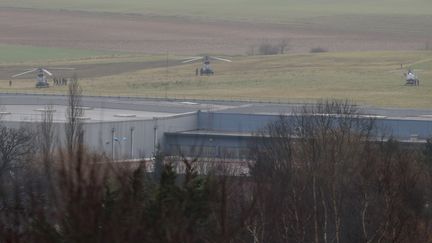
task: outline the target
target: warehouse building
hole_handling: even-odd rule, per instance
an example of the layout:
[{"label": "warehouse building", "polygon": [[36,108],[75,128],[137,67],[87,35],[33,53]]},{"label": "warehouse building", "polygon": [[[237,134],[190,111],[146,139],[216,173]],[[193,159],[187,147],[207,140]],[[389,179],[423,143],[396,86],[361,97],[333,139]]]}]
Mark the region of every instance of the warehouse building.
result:
[{"label": "warehouse building", "polygon": [[[116,159],[134,159],[151,157],[158,148],[170,154],[197,155],[208,157],[217,157],[241,159],[247,157],[250,145],[257,137],[256,133],[266,127],[269,122],[276,121],[282,115],[289,116],[304,104],[286,104],[222,101],[198,101],[164,100],[110,97],[82,97],[82,107],[84,114],[80,118],[83,124],[85,144],[94,150],[102,151]],[[1,109],[0,113],[4,124],[11,127],[30,126],[36,129],[40,123],[44,113],[49,112],[53,113],[53,126],[58,139],[56,144],[61,145],[65,139],[64,126],[66,122],[67,97],[62,96],[46,95],[2,94],[0,98]],[[432,110],[380,109],[379,108],[362,108],[364,112],[373,116],[382,136],[391,136],[401,141],[412,143],[424,143],[432,134]]]}]

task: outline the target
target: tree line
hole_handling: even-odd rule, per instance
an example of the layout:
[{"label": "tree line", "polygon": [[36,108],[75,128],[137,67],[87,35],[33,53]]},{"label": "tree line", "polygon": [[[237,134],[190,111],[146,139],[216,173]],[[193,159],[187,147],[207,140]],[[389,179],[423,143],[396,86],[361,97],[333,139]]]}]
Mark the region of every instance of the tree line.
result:
[{"label": "tree line", "polygon": [[[251,147],[249,175],[241,175],[221,160],[214,159],[215,168],[207,173],[200,173],[200,163],[205,159],[180,157],[174,159],[161,151],[156,154],[153,169],[149,170],[146,162],[125,164],[113,162],[108,156],[86,148],[83,141],[83,126],[79,117],[83,114],[81,102],[81,90],[76,79],[70,83],[64,146],[55,148],[56,139],[52,126],[52,113],[45,112],[37,129],[23,128],[15,129],[0,125],[0,242],[142,242],[191,243],[248,242],[253,243],[276,242],[432,242],[431,221],[432,217],[431,194],[432,140],[419,147],[407,146],[392,139],[378,139],[373,119],[363,116],[357,107],[347,102],[327,101],[302,108],[295,116],[283,116],[260,131]],[[185,169],[180,175],[175,169],[176,163],[181,163]]]}]

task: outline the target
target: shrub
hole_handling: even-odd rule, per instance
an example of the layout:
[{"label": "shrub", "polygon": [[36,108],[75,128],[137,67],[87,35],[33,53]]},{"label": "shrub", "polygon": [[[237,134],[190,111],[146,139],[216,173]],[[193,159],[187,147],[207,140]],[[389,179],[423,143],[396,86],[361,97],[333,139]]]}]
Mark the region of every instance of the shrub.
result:
[{"label": "shrub", "polygon": [[315,47],[310,49],[310,53],[319,53],[328,52],[328,50],[324,48],[320,47]]},{"label": "shrub", "polygon": [[267,43],[263,43],[259,46],[258,51],[260,55],[274,55],[278,54],[280,50],[279,46],[271,44],[272,43]]}]

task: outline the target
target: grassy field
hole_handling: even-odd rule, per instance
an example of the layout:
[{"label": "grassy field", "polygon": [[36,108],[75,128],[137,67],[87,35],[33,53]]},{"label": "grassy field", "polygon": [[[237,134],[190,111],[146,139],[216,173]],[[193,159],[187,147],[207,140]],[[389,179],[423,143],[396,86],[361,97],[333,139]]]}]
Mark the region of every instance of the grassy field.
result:
[{"label": "grassy field", "polygon": [[[362,104],[393,107],[405,107],[432,108],[432,52],[363,52],[268,56],[240,57],[234,58],[234,63],[213,63],[216,75],[212,77],[195,77],[194,70],[200,64],[194,64],[165,68],[160,68],[145,70],[113,76],[85,79],[81,80],[83,88],[87,94],[141,96],[181,98],[228,99],[286,101],[310,101],[329,98],[349,99]],[[10,89],[5,81],[0,83],[0,90],[18,91],[65,92],[64,88],[55,87],[45,90],[37,90],[33,88],[34,80],[24,80]],[[414,68],[421,81],[421,87],[412,87],[404,86],[405,80],[401,77],[408,67]]]},{"label": "grassy field", "polygon": [[[432,51],[354,52],[336,52],[316,54],[295,54],[272,56],[235,56],[232,64],[214,62],[213,67],[217,74],[212,77],[195,77],[195,69],[200,63],[164,68],[146,69],[109,76],[90,78],[82,77],[81,82],[86,94],[219,99],[247,99],[282,101],[309,101],[324,98],[349,99],[359,103],[382,106],[432,108]],[[359,44],[364,45],[379,43],[385,50],[396,39],[404,38],[411,44],[407,36],[415,36],[416,45],[409,50],[432,49],[432,1],[426,0],[310,0],[306,1],[294,0],[220,0],[216,1],[204,0],[145,0],[77,0],[73,1],[59,0],[1,0],[0,7],[15,7],[58,10],[75,10],[93,12],[106,12],[182,17],[211,20],[284,23],[283,28],[309,31],[305,35],[313,38],[323,32],[330,33],[327,37],[331,37],[332,33],[350,34],[350,39],[341,39],[340,42],[360,39]],[[137,56],[130,54],[56,48],[27,47],[0,44],[0,66],[39,64],[48,65],[89,64],[129,62],[164,61],[165,55],[147,56]],[[8,80],[0,81],[0,91],[23,92],[65,92],[65,88],[55,87],[44,90],[34,89],[34,80],[16,80],[12,88],[8,86]],[[410,65],[414,68],[422,82],[420,87],[405,87],[402,75]],[[361,38],[365,32],[373,38],[363,42]]]},{"label": "grassy field", "polygon": [[111,12],[150,14],[173,16],[188,16],[224,19],[247,20],[274,21],[282,22],[296,18],[341,15],[429,15],[431,14],[432,2],[427,0],[364,0],[360,1],[352,0],[310,0],[306,1],[292,0],[270,0],[266,1],[258,0],[184,0],[180,1],[176,0],[127,0],[123,1],[113,0],[77,0],[73,1],[59,0],[1,0],[0,7],[20,7],[46,9],[58,9]]},{"label": "grassy field", "polygon": [[63,60],[77,60],[97,58],[112,57],[120,56],[123,54],[114,52],[102,51],[85,50],[77,49],[57,48],[39,47],[30,46],[14,45],[0,44],[0,64],[10,64],[29,63],[33,63],[41,61],[48,62],[52,61],[59,62]]}]

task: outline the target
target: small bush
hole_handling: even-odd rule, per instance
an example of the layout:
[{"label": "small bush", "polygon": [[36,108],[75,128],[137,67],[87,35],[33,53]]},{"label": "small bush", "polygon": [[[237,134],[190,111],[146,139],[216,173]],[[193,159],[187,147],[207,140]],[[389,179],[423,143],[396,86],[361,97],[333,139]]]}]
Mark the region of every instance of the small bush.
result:
[{"label": "small bush", "polygon": [[258,51],[260,55],[274,55],[279,54],[280,50],[280,49],[279,45],[275,45],[270,43],[265,42],[267,43],[263,43],[259,46]]},{"label": "small bush", "polygon": [[310,49],[310,53],[319,53],[328,52],[328,50],[324,48],[320,47],[315,47]]}]

